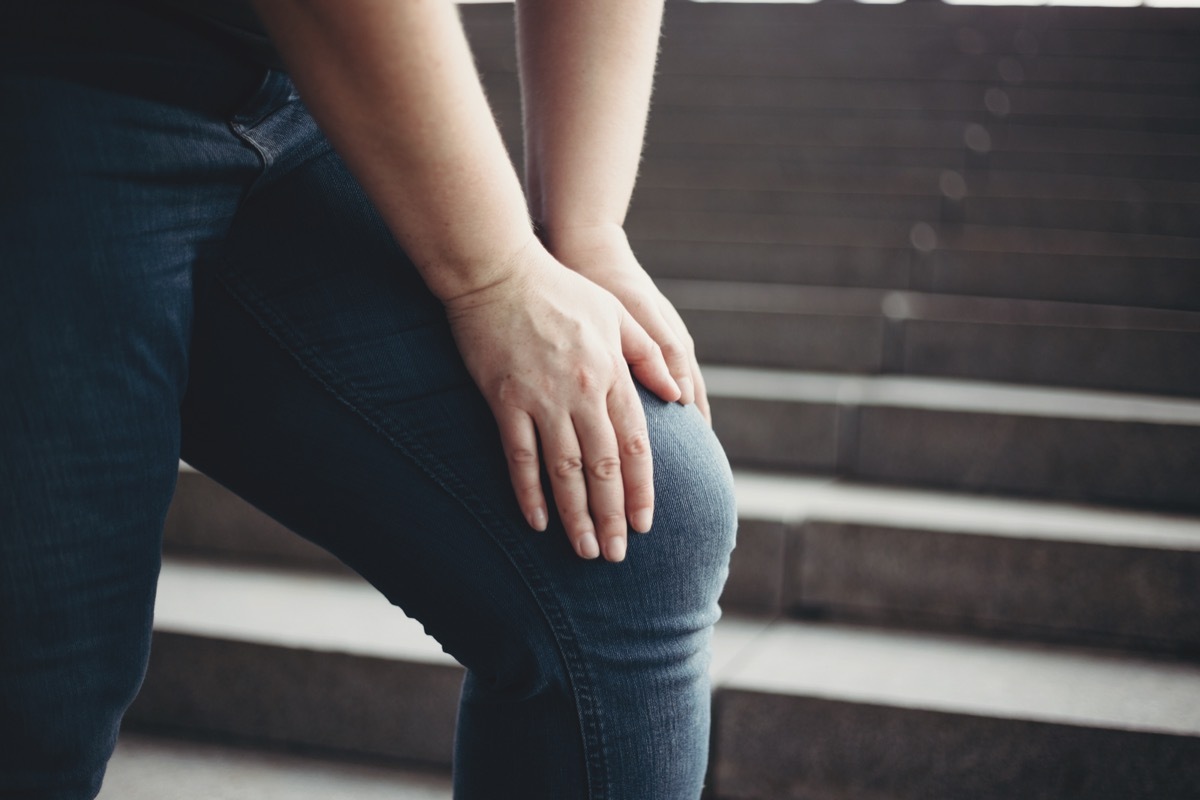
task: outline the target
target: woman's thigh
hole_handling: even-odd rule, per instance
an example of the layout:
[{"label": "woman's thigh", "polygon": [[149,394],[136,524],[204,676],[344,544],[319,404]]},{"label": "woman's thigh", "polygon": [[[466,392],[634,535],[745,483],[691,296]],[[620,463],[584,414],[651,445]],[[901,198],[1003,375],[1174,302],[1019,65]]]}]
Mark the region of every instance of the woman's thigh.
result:
[{"label": "woman's thigh", "polygon": [[[256,77],[242,70],[214,67],[196,79],[191,57],[204,55],[204,43],[156,24],[123,7],[100,8],[49,3],[28,5],[18,30],[0,19],[0,303],[0,796],[91,797],[98,787],[123,711],[139,685],[147,653],[162,525],[177,473],[180,404],[186,379],[192,264],[206,246],[219,242],[240,198],[239,174],[249,180],[258,166],[216,114],[216,106],[240,102]],[[76,27],[61,32],[68,11]]]},{"label": "woman's thigh", "polygon": [[684,798],[699,796],[708,732],[707,646],[735,528],[728,467],[718,444],[695,408],[663,403],[643,392],[655,457],[657,506],[654,530],[633,535],[624,563],[579,560],[557,521],[544,534],[528,529],[514,499],[494,420],[459,359],[440,305],[396,246],[336,157],[327,154],[256,193],[239,213],[220,270],[198,298],[191,373],[184,413],[184,458],[296,530],[332,550],[418,621],[468,668],[458,731],[456,780],[459,796]]}]

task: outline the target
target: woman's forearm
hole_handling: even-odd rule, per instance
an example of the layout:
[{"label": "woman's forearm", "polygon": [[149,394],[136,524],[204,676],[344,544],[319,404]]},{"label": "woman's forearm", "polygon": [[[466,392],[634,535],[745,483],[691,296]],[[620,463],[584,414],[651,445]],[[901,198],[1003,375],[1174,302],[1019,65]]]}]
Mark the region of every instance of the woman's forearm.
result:
[{"label": "woman's forearm", "polygon": [[531,212],[549,241],[572,230],[623,225],[635,182],[649,106],[662,16],[663,0],[517,0],[518,40],[526,138],[526,180]]},{"label": "woman's forearm", "polygon": [[526,181],[532,215],[549,250],[562,263],[614,294],[657,344],[685,404],[695,402],[706,418],[710,418],[706,394],[692,339],[678,313],[656,287],[633,253],[623,227],[638,169],[648,113],[663,12],[663,0],[517,0],[519,55],[526,140]]},{"label": "woman's forearm", "polygon": [[444,0],[255,0],[255,6],[282,55],[308,107],[357,178],[434,293],[445,301],[499,281],[533,238],[524,196],[480,85],[454,3]]},{"label": "woman's forearm", "polygon": [[647,424],[634,379],[669,403],[682,396],[655,340],[640,326],[614,294],[557,262],[535,237],[524,196],[484,96],[454,5],[448,0],[254,0],[259,11],[314,116],[445,308],[447,321],[466,368],[494,413],[517,500],[530,526],[543,531],[551,521],[541,472],[544,465],[560,521],[579,556],[623,560],[628,527],[645,532],[651,525],[655,498]]}]

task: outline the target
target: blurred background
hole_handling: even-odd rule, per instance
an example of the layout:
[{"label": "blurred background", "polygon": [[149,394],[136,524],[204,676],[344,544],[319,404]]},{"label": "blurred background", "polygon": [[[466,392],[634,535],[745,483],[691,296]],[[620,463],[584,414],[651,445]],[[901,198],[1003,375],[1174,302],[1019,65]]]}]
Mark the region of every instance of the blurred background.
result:
[{"label": "blurred background", "polygon": [[[1200,10],[1179,2],[947,4],[941,2],[823,3],[669,3],[645,160],[628,227],[638,254],[689,323],[708,377],[717,429],[735,466],[742,523],[714,647],[714,725],[709,794],[717,800],[916,800],[928,798],[1200,798]],[[104,798],[445,798],[460,669],[421,630],[334,562],[193,471],[183,469],[170,519],[151,670],[112,765]],[[520,128],[510,5],[468,4],[462,10],[497,116],[518,160]]]}]

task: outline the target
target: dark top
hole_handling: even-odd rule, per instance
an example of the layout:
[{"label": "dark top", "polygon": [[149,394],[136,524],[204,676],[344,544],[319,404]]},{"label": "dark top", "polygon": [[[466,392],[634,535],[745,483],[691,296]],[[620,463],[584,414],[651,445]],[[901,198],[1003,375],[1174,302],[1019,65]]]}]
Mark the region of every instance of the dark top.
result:
[{"label": "dark top", "polygon": [[283,69],[283,63],[259,19],[248,0],[152,0],[159,5],[167,7],[194,20],[253,60],[275,69]]}]

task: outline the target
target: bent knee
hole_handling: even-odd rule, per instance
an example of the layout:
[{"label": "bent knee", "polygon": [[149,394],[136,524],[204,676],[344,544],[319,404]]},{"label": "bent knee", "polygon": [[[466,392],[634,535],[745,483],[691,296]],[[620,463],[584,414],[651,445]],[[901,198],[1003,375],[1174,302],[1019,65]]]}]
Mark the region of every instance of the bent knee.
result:
[{"label": "bent knee", "polygon": [[691,602],[698,607],[714,606],[727,576],[730,553],[735,544],[737,516],[731,469],[721,445],[695,406],[681,406],[676,403],[662,403],[653,398],[643,396],[652,445],[655,493],[654,525],[648,535],[633,534],[638,557],[654,561],[655,576],[685,595],[692,595]]},{"label": "bent knee", "polygon": [[652,444],[657,509],[663,512],[662,523],[687,527],[692,534],[716,538],[715,544],[732,546],[737,523],[736,508],[731,470],[722,446],[695,406],[681,406],[676,403],[665,403],[649,398],[645,403]]}]

